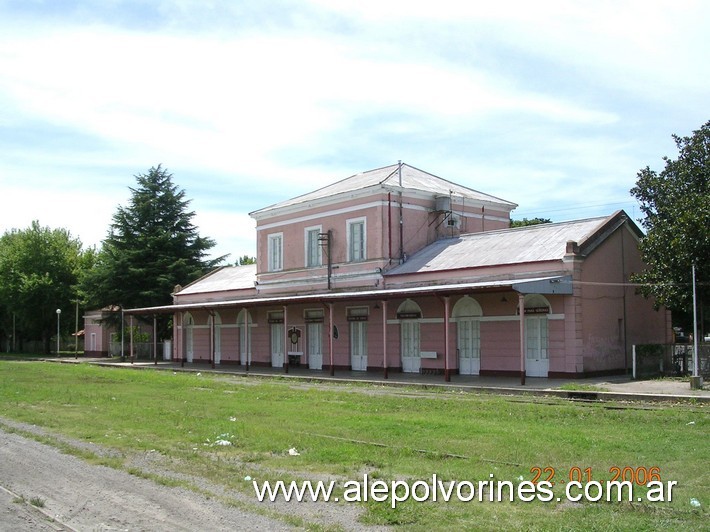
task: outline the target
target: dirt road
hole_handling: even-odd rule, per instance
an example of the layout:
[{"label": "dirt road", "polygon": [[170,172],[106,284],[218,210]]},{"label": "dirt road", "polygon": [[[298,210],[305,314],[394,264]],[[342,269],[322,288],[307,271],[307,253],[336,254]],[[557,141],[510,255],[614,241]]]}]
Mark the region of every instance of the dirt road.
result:
[{"label": "dirt road", "polygon": [[209,530],[284,530],[288,527],[283,523],[224,504],[186,489],[163,486],[118,470],[91,464],[73,456],[63,454],[51,446],[0,429],[0,487],[0,527],[1,531],[87,530],[100,531],[123,530],[176,531]]}]

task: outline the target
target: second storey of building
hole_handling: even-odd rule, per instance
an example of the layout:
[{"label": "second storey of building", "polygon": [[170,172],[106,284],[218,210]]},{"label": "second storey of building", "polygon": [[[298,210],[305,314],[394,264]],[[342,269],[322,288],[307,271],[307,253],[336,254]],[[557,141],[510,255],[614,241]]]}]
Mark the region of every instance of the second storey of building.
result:
[{"label": "second storey of building", "polygon": [[377,287],[386,271],[405,262],[408,257],[435,241],[464,234],[507,228],[510,222],[510,211],[517,205],[443,179],[402,163],[355,175],[310,193],[249,213],[256,220],[257,242],[257,291],[264,294],[280,292],[309,293],[330,290]]}]

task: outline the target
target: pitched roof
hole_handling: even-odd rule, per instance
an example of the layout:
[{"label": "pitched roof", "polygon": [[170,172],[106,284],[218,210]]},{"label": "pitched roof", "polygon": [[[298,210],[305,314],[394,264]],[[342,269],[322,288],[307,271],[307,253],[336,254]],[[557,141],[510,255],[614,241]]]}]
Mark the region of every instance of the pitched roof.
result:
[{"label": "pitched roof", "polygon": [[437,195],[447,195],[452,194],[466,199],[495,204],[511,210],[515,208],[517,204],[498,198],[452,182],[406,164],[401,163],[401,187],[400,180],[399,164],[392,165],[360,173],[354,175],[306,194],[289,199],[252,212],[250,215],[256,215],[261,213],[310,202],[372,188],[379,188],[389,190],[415,190],[428,192]]},{"label": "pitched roof", "polygon": [[567,241],[575,241],[583,254],[588,253],[622,223],[628,221],[624,212],[620,211],[610,216],[530,226],[463,235],[459,237],[440,240],[433,243],[413,255],[404,263],[390,270],[386,275],[395,275],[512,264],[556,260],[560,260],[566,255]]},{"label": "pitched roof", "polygon": [[256,277],[256,264],[242,266],[224,267],[213,271],[185,287],[175,295],[183,295],[244,289],[253,288]]}]

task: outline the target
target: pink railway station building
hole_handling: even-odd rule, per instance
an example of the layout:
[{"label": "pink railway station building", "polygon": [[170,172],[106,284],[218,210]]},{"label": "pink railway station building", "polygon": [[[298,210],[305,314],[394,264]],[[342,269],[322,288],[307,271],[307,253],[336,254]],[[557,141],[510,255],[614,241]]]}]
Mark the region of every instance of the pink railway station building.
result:
[{"label": "pink railway station building", "polygon": [[657,310],[628,283],[630,274],[643,268],[638,247],[641,230],[623,211],[601,217],[509,229],[514,203],[459,185],[403,163],[353,175],[329,186],[249,213],[256,223],[257,264],[217,269],[186,287],[177,287],[171,306],[125,310],[127,315],[173,314],[172,360],[186,363],[235,364],[244,366],[301,367],[317,372],[360,371],[386,376],[393,372],[420,373],[471,375],[569,378],[625,372],[629,367],[632,344],[671,342],[670,313]]}]

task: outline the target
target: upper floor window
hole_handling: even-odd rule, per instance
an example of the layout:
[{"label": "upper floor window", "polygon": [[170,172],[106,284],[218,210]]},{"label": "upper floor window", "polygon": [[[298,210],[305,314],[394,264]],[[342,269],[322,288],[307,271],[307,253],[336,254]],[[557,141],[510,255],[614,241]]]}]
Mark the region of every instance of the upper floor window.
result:
[{"label": "upper floor window", "polygon": [[366,229],[365,218],[347,220],[347,228],[348,262],[356,262],[366,260]]},{"label": "upper floor window", "polygon": [[316,267],[322,265],[322,253],[319,238],[321,231],[321,226],[316,227],[305,228],[305,267]]},{"label": "upper floor window", "polygon": [[283,269],[283,233],[278,233],[274,234],[268,235],[268,271],[279,271]]}]

